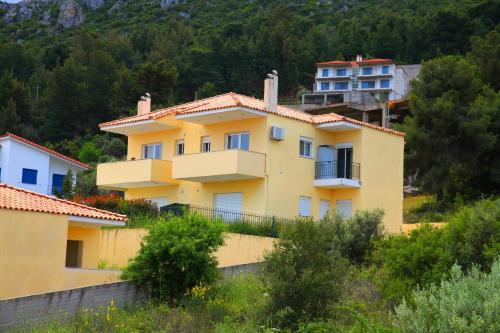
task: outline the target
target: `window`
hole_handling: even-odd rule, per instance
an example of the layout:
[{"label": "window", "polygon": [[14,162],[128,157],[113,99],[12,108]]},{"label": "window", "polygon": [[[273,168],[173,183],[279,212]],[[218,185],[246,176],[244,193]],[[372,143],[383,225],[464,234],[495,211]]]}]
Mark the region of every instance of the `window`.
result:
[{"label": "window", "polygon": [[348,82],[335,82],[335,90],[347,90],[348,88]]},{"label": "window", "polygon": [[184,148],[185,148],[184,140],[177,140],[175,143],[175,151],[176,155],[183,155],[185,150]]},{"label": "window", "polygon": [[227,134],[226,137],[226,149],[234,149],[249,150],[249,133],[247,132],[243,132],[241,133],[235,133]]},{"label": "window", "polygon": [[361,88],[364,89],[375,88],[375,81],[362,81],[361,84]]},{"label": "window", "polygon": [[387,80],[381,80],[380,83],[380,88],[389,88],[389,80],[385,79]]},{"label": "window", "polygon": [[67,267],[74,268],[78,268],[82,267],[83,242],[84,241],[74,240],[67,240],[66,260],[65,265]]},{"label": "window", "polygon": [[201,139],[201,147],[200,151],[203,152],[210,152],[211,148],[211,140],[210,136],[203,136]]},{"label": "window", "polygon": [[301,138],[300,141],[299,151],[299,155],[302,157],[313,158],[313,142],[311,139],[305,138]]},{"label": "window", "polygon": [[347,75],[347,71],[346,68],[340,68],[336,70],[336,76],[345,76]]},{"label": "window", "polygon": [[320,89],[324,91],[325,90],[329,90],[329,82],[322,82],[320,86]]},{"label": "window", "polygon": [[142,158],[145,159],[161,159],[162,157],[162,144],[145,144],[147,145],[143,145],[143,153]]},{"label": "window", "polygon": [[323,219],[328,213],[330,209],[330,201],[328,200],[320,200],[319,205],[319,215],[320,219]]},{"label": "window", "polygon": [[329,70],[327,69],[322,69],[322,77],[328,77],[329,75]]},{"label": "window", "polygon": [[362,75],[372,75],[373,69],[372,67],[363,67],[362,70]]},{"label": "window", "polygon": [[389,66],[382,66],[382,74],[389,74]]},{"label": "window", "polygon": [[62,187],[65,176],[66,175],[58,174],[53,174],[52,181],[52,193],[55,194],[61,194],[62,192]]},{"label": "window", "polygon": [[345,218],[351,218],[352,216],[352,201],[350,200],[337,200],[336,203],[336,211],[337,213]]},{"label": "window", "polygon": [[311,199],[310,197],[306,197],[302,196],[300,197],[299,198],[299,216],[306,217],[310,217],[311,215]]},{"label": "window", "polygon": [[23,168],[22,171],[22,183],[27,184],[32,184],[36,185],[37,183],[37,170]]}]

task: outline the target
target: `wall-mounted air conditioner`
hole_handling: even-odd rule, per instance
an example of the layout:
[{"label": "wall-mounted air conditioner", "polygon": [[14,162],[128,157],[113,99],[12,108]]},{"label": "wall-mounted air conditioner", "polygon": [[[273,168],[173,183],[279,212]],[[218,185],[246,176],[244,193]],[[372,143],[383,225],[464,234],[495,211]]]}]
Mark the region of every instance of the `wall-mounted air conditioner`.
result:
[{"label": "wall-mounted air conditioner", "polygon": [[284,140],[284,128],[272,126],[271,129],[270,135],[270,139],[273,140],[279,141]]}]

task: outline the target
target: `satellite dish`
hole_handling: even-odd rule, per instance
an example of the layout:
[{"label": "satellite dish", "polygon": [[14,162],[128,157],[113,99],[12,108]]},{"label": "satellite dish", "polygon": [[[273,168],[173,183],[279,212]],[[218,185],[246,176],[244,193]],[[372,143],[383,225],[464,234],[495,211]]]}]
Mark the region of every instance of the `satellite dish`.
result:
[{"label": "satellite dish", "polygon": [[276,70],[272,70],[272,74],[277,75],[278,75],[278,72]]},{"label": "satellite dish", "polygon": [[151,97],[150,93],[145,93],[146,97],[150,98]]}]

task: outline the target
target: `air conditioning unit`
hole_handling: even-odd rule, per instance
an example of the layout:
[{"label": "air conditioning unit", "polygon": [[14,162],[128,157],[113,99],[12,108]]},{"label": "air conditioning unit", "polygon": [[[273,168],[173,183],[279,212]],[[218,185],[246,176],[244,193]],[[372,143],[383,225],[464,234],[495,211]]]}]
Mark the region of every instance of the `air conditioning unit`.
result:
[{"label": "air conditioning unit", "polygon": [[273,140],[279,141],[284,140],[284,128],[272,126],[271,128],[270,139]]}]

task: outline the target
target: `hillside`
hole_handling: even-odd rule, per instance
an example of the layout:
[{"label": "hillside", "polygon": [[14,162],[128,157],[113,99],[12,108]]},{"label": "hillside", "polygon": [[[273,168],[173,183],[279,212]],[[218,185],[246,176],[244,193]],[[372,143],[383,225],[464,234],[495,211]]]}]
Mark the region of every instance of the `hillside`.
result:
[{"label": "hillside", "polygon": [[280,95],[293,98],[300,89],[312,87],[315,62],[335,58],[351,58],[358,53],[370,56],[395,58],[399,63],[416,63],[445,54],[464,54],[470,50],[471,37],[485,35],[497,25],[500,17],[500,3],[494,0],[398,1],[320,0],[316,1],[214,0],[210,1],[192,0],[26,0],[16,4],[0,3],[0,132],[11,130],[34,139],[55,142],[76,136],[95,133],[99,122],[132,113],[139,95],[149,90],[157,107],[194,99],[195,92],[201,97],[227,91],[235,91],[249,95],[262,96],[262,78],[270,69],[277,69],[280,73]]}]

